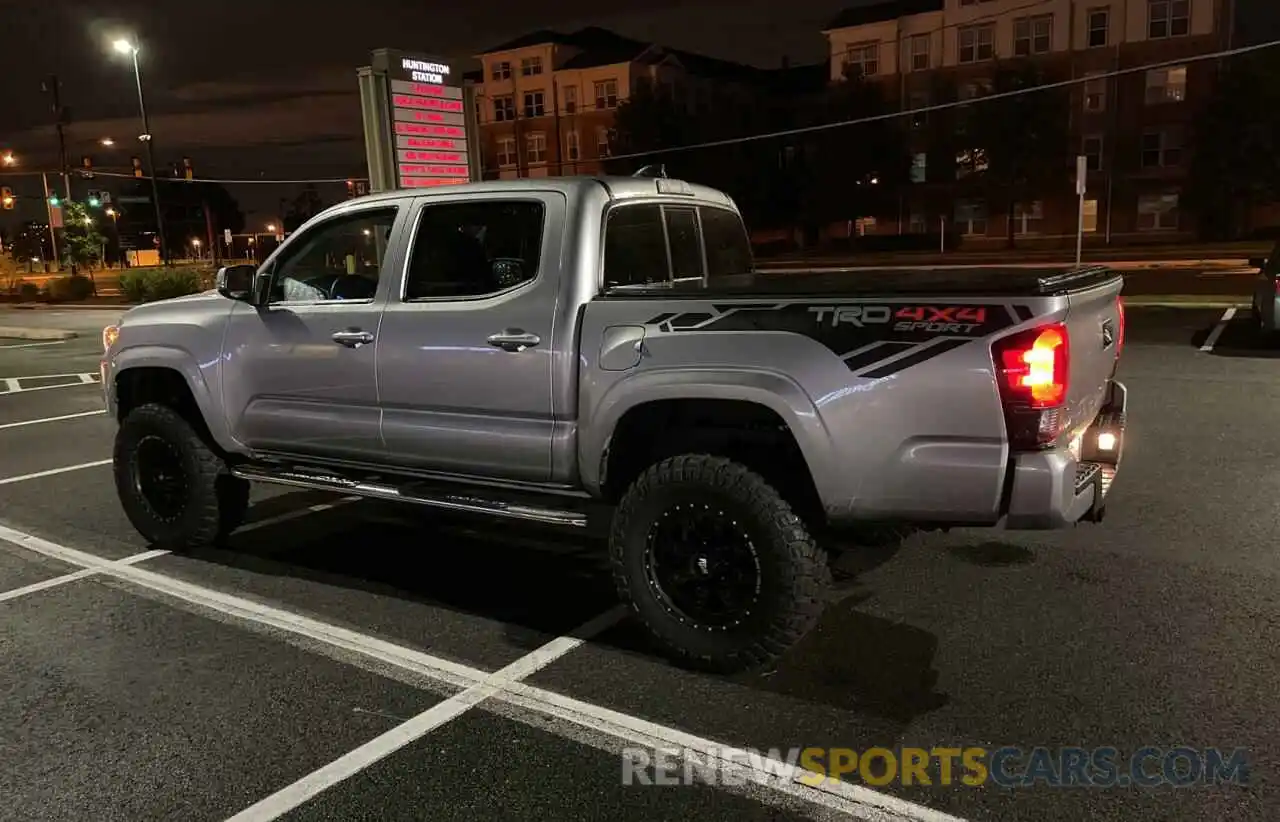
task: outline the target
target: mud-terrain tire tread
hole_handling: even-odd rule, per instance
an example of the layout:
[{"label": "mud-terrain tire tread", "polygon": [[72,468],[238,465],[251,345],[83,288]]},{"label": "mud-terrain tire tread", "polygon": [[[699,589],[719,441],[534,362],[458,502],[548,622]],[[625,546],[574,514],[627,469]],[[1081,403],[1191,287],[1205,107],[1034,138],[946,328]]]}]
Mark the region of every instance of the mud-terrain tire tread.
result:
[{"label": "mud-terrain tire tread", "polygon": [[[729,459],[708,454],[684,454],[662,460],[645,470],[626,491],[614,512],[609,541],[610,564],[618,594],[662,651],[686,666],[715,673],[732,673],[757,670],[773,663],[812,629],[827,603],[832,579],[828,559],[783,496],[760,475]],[[758,635],[716,643],[704,633],[704,649],[694,649],[672,636],[673,628],[683,628],[652,595],[644,578],[634,579],[627,565],[633,551],[643,551],[650,524],[661,510],[644,512],[656,492],[674,486],[691,486],[730,498],[753,520],[754,529],[762,536],[760,563],[771,563],[780,574],[782,594]]]},{"label": "mud-terrain tire tread", "polygon": [[[173,408],[159,403],[148,403],[133,409],[121,423],[115,439],[113,458],[113,472],[118,494],[127,517],[141,535],[159,548],[177,552],[215,545],[243,521],[248,509],[249,483],[230,475],[225,462],[201,436],[197,430]],[[157,523],[133,487],[129,451],[144,434],[155,434],[174,444],[181,455],[191,493],[183,516],[174,523]]]}]

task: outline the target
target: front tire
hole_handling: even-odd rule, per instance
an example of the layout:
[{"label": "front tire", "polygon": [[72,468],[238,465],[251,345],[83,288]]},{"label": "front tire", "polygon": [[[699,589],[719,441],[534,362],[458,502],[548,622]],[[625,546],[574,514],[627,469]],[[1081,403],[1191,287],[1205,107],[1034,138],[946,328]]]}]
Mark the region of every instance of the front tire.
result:
[{"label": "front tire", "polygon": [[831,578],[827,559],[783,497],[759,475],[728,459],[701,454],[676,456],[653,465],[638,478],[624,495],[614,515],[609,548],[615,582],[620,596],[666,653],[689,667],[720,673],[757,669],[773,663],[813,627],[825,607]]},{"label": "front tire", "polygon": [[159,404],[145,404],[131,411],[121,423],[114,442],[113,469],[117,492],[128,520],[145,539],[162,549],[178,551],[214,545],[242,523],[248,509],[249,483],[231,475],[223,459],[217,455],[194,427],[172,408]]}]

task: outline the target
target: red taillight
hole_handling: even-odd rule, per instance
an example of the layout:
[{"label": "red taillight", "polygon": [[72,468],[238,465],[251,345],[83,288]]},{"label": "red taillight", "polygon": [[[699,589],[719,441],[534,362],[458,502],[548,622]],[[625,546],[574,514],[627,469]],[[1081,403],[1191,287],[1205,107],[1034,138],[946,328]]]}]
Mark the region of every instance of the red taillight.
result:
[{"label": "red taillight", "polygon": [[1116,345],[1116,354],[1117,358],[1120,356],[1123,346],[1125,338],[1125,316],[1123,298],[1118,296],[1117,299],[1118,327]]},{"label": "red taillight", "polygon": [[1015,448],[1036,448],[1045,446],[1055,440],[1061,432],[1061,409],[1067,397],[1069,374],[1069,339],[1066,326],[1060,322],[1027,330],[995,342],[991,348],[1010,441]]}]

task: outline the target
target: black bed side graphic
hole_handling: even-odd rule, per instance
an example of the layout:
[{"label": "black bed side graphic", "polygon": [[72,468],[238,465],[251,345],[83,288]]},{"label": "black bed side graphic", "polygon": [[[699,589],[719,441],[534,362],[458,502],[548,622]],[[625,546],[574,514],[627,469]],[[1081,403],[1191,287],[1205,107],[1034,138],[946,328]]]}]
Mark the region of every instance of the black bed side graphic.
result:
[{"label": "black bed side graphic", "polygon": [[1000,304],[957,304],[921,302],[830,302],[781,303],[706,306],[690,312],[658,314],[646,323],[664,333],[697,332],[777,331],[804,335],[822,344],[847,363],[850,370],[862,376],[882,378],[976,340],[980,340],[1021,323],[1034,316],[1029,306]]}]

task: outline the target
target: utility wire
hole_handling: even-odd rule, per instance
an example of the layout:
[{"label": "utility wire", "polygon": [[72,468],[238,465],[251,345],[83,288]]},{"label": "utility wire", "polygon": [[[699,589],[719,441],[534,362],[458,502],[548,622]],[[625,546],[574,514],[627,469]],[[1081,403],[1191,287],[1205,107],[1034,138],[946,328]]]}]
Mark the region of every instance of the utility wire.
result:
[{"label": "utility wire", "polygon": [[[207,183],[230,184],[302,184],[359,182],[368,181],[366,177],[353,176],[349,177],[309,179],[232,179],[196,178],[189,180],[184,178],[166,177],[157,177],[158,181],[177,183]],[[114,172],[93,171],[94,176],[130,179],[135,179],[137,175]],[[145,177],[136,179],[148,179]]]},{"label": "utility wire", "polygon": [[732,145],[763,140],[821,132],[851,126],[987,103],[1028,94],[1090,83],[1109,78],[1146,72],[1150,70],[1224,58],[1280,46],[1280,39],[1259,44],[1228,49],[1105,72],[967,99],[848,120],[691,144],[682,146],[649,150],[610,156],[608,160],[622,160]]}]

